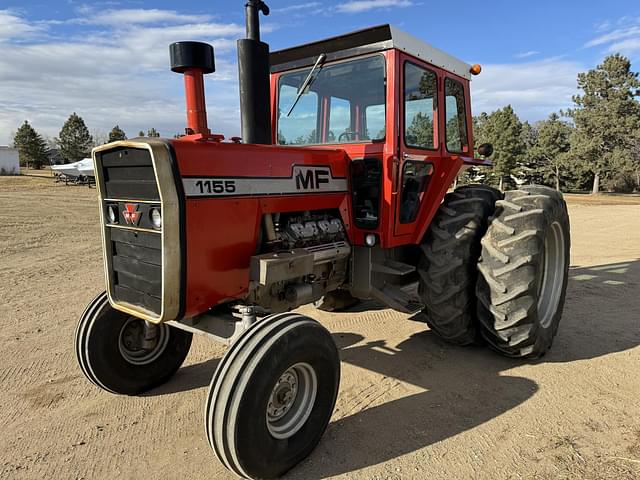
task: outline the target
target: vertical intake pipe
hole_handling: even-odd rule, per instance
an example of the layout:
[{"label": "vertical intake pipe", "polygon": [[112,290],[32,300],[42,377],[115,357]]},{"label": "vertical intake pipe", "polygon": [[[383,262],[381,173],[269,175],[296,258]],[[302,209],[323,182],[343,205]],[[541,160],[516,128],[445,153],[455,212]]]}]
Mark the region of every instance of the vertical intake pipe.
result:
[{"label": "vertical intake pipe", "polygon": [[248,0],[246,4],[246,38],[239,40],[237,45],[238,51],[239,80],[242,138],[244,143],[255,144],[272,144],[271,129],[270,90],[269,76],[270,69],[268,44],[260,41],[259,12],[269,15],[269,8],[263,1],[255,0]]},{"label": "vertical intake pipe", "polygon": [[215,66],[213,46],[199,42],[177,42],[170,45],[171,71],[184,74],[184,79],[187,115],[187,134],[209,135],[210,131],[207,124],[207,118],[205,100],[204,82],[203,75],[214,72]]}]

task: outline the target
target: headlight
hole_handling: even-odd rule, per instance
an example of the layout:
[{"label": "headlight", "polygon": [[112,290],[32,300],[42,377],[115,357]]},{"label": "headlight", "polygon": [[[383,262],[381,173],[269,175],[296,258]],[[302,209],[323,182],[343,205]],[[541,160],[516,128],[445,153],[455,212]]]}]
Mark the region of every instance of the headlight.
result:
[{"label": "headlight", "polygon": [[117,205],[111,204],[107,206],[107,210],[109,222],[113,224],[117,224],[119,218]]},{"label": "headlight", "polygon": [[150,211],[150,216],[152,224],[155,229],[160,229],[162,226],[162,219],[161,212],[159,208],[152,208]]},{"label": "headlight", "polygon": [[376,244],[377,239],[375,234],[367,234],[365,237],[365,241],[366,245],[370,247],[374,247]]}]

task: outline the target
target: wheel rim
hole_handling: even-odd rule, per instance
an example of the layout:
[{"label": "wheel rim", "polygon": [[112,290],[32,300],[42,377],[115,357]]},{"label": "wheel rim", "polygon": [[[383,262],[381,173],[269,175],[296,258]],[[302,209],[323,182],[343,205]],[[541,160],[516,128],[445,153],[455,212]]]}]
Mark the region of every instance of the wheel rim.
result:
[{"label": "wheel rim", "polygon": [[562,292],[562,286],[564,281],[565,259],[565,250],[564,233],[562,227],[559,222],[554,222],[547,231],[544,244],[542,280],[538,288],[538,300],[537,304],[541,327],[548,328],[551,324],[557,310]]},{"label": "wheel rim", "polygon": [[136,365],[146,365],[153,362],[163,353],[167,346],[169,339],[169,327],[163,324],[159,325],[155,325],[155,336],[151,339],[145,340],[145,325],[144,321],[133,317],[129,317],[122,327],[119,336],[118,344],[119,350],[123,358],[129,363]]},{"label": "wheel rim", "polygon": [[275,384],[268,401],[266,412],[267,427],[271,435],[277,439],[285,439],[289,438],[299,431],[308,419],[314,406],[317,390],[317,377],[314,369],[308,363],[298,363],[286,370],[279,378]]}]

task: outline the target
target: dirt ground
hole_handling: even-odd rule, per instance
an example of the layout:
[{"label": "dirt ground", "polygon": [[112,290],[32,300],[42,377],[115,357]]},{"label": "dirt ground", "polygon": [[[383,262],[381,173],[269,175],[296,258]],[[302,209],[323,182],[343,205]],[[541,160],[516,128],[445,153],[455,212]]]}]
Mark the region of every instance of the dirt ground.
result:
[{"label": "dirt ground", "polygon": [[[564,316],[552,351],[540,361],[528,362],[505,359],[483,348],[457,348],[444,344],[421,323],[411,321],[404,315],[372,305],[373,311],[357,309],[347,314],[323,314],[304,308],[331,329],[341,350],[343,374],[335,415],[317,450],[286,478],[308,480],[326,478],[359,479],[640,479],[640,198],[576,198],[569,196],[573,238],[571,277]],[[232,478],[215,458],[205,440],[202,416],[208,383],[223,350],[203,337],[197,337],[185,365],[169,383],[139,398],[116,396],[100,391],[83,378],[74,358],[73,331],[80,312],[104,286],[95,189],[54,184],[51,178],[0,178],[0,473],[6,479],[223,479]]]}]

